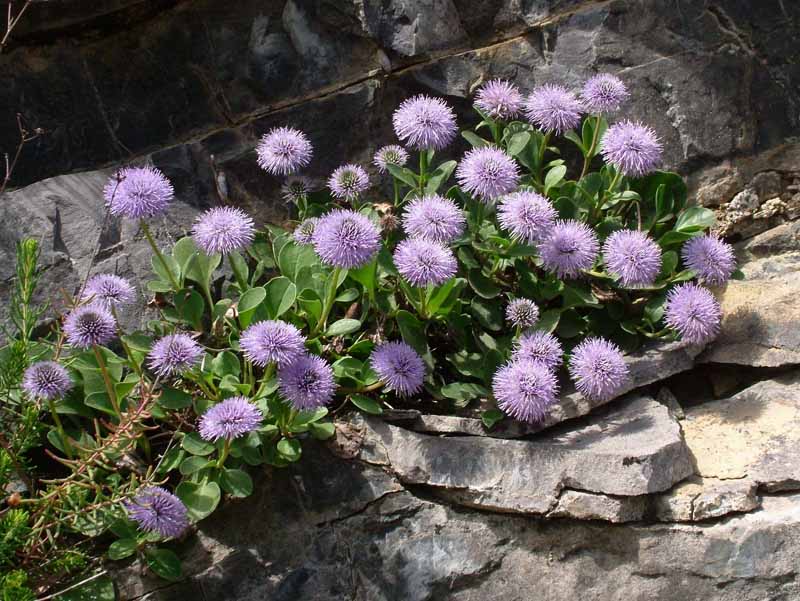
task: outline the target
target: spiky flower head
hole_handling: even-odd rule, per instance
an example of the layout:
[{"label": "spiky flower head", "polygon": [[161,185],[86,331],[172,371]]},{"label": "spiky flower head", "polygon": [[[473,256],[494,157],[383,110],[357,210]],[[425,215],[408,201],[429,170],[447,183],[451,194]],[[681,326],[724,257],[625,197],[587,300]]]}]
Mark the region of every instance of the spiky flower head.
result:
[{"label": "spiky flower head", "polygon": [[558,401],[558,385],[554,373],[543,364],[523,359],[515,359],[500,367],[494,375],[492,388],[499,409],[508,415],[518,420],[533,423],[542,421],[546,415],[549,408]]},{"label": "spiky flower head", "polygon": [[569,372],[575,384],[577,390],[587,399],[606,401],[614,398],[628,381],[629,377],[629,369],[618,346],[602,337],[591,337],[584,340],[573,349],[569,364]]},{"label": "spiky flower head", "polygon": [[303,354],[295,360],[279,369],[278,375],[280,394],[298,410],[313,410],[328,404],[332,400],[336,387],[332,368],[326,361],[317,355]]},{"label": "spiky flower head", "polygon": [[93,303],[98,303],[109,308],[132,303],[135,299],[135,289],[127,280],[119,276],[112,274],[99,274],[90,278],[86,283],[81,300]]},{"label": "spiky flower head", "polygon": [[111,215],[135,219],[150,218],[164,213],[168,205],[174,198],[174,189],[169,180],[156,168],[149,166],[143,167],[129,167],[120,169],[116,174],[109,179],[104,189],[104,198]]},{"label": "spiky flower head", "polygon": [[602,73],[593,76],[587,80],[581,93],[581,99],[586,110],[592,114],[608,114],[619,110],[620,106],[630,95],[625,85],[620,78],[608,73]]},{"label": "spiky flower head", "polygon": [[488,202],[515,190],[519,182],[519,167],[513,159],[500,149],[494,146],[482,146],[468,151],[459,163],[456,173],[457,180],[464,190]]},{"label": "spiky flower head", "polygon": [[712,235],[707,235],[693,238],[684,244],[682,250],[683,263],[690,269],[696,272],[699,279],[710,285],[721,285],[726,283],[736,268],[736,262],[732,246]]},{"label": "spiky flower head", "polygon": [[116,320],[107,308],[99,303],[90,303],[92,304],[79,306],[71,311],[64,320],[64,330],[68,343],[77,348],[85,349],[97,345],[104,345],[114,338],[116,333]]},{"label": "spiky flower head", "polygon": [[541,363],[551,370],[555,370],[559,368],[563,361],[563,349],[558,339],[551,333],[539,330],[524,333],[516,342],[512,354],[512,360],[521,359]]},{"label": "spiky flower head", "polygon": [[358,268],[368,263],[376,255],[380,248],[380,232],[377,226],[365,215],[349,210],[334,210],[320,218],[316,225],[312,240],[316,252],[325,264],[347,269]]},{"label": "spiky flower head", "polygon": [[451,250],[440,243],[417,238],[410,238],[402,241],[397,245],[393,257],[394,263],[401,276],[410,284],[415,287],[437,286],[443,284],[454,276],[458,267],[456,259]]},{"label": "spiky flower head", "polygon": [[316,226],[320,218],[312,217],[306,219],[296,227],[293,233],[293,238],[297,244],[308,245],[312,244],[313,236]]},{"label": "spiky flower head", "polygon": [[296,205],[301,204],[306,201],[308,196],[313,190],[313,185],[310,179],[304,176],[297,176],[293,175],[288,177],[281,187],[281,195],[285,202]]},{"label": "spiky flower head", "polygon": [[496,120],[509,120],[518,116],[522,110],[523,98],[517,87],[505,80],[497,79],[488,82],[480,87],[476,94],[475,105],[485,114]]},{"label": "spiky flower head", "polygon": [[450,144],[456,136],[458,130],[454,112],[448,104],[440,98],[434,98],[424,95],[418,95],[404,101],[393,115],[393,124],[395,132],[399,139],[412,148],[419,150],[441,150]]},{"label": "spiky flower head", "polygon": [[354,164],[346,164],[335,169],[328,180],[328,185],[334,197],[347,200],[352,200],[356,198],[365,190],[369,187],[369,179],[367,173],[361,166]]},{"label": "spiky flower head", "polygon": [[612,233],[606,240],[603,247],[603,255],[608,272],[619,279],[624,287],[633,288],[651,285],[659,274],[662,262],[661,250],[657,243],[645,233],[637,230],[619,230]]},{"label": "spiky flower head", "polygon": [[555,223],[558,215],[552,204],[548,199],[536,192],[523,190],[503,196],[497,211],[498,221],[502,227],[510,233],[512,238],[527,244],[535,244],[547,236]]},{"label": "spiky flower head", "polygon": [[148,364],[155,373],[162,377],[180,374],[190,369],[198,363],[204,352],[202,347],[190,336],[184,333],[175,333],[163,337],[156,341],[148,355]]},{"label": "spiky flower head", "polygon": [[511,301],[506,308],[506,319],[513,325],[520,328],[529,328],[536,324],[539,318],[539,307],[531,300],[523,298],[519,298]]},{"label": "spiky flower head", "polygon": [[32,364],[25,370],[22,381],[22,387],[31,398],[37,398],[51,400],[63,397],[71,388],[73,384],[68,372],[63,366],[53,361],[41,361]]},{"label": "spiky flower head", "polygon": [[404,342],[386,342],[375,348],[371,354],[370,359],[371,366],[380,379],[384,383],[387,390],[395,391],[399,396],[409,396],[417,393],[422,389],[425,372],[425,366],[421,357],[414,349]]},{"label": "spiky flower head", "polygon": [[583,107],[574,94],[562,86],[550,84],[545,84],[533,90],[525,102],[525,112],[528,120],[546,133],[553,132],[560,135],[575,127],[580,123]]},{"label": "spiky flower head", "polygon": [[400,167],[404,166],[407,162],[409,158],[409,154],[402,146],[396,145],[388,145],[379,149],[374,156],[373,162],[380,173],[386,173],[388,169],[387,165],[392,165]]},{"label": "spiky flower head", "polygon": [[253,241],[255,234],[254,220],[240,208],[228,207],[215,207],[205,212],[197,218],[192,232],[192,236],[196,244],[205,254],[210,255],[218,253],[223,255],[245,248]]},{"label": "spiky flower head", "polygon": [[703,287],[691,282],[686,282],[671,289],[667,295],[665,307],[665,321],[668,326],[678,332],[683,340],[691,344],[699,345],[708,342],[716,337],[719,332],[722,314],[721,307],[710,291]]},{"label": "spiky flower head", "polygon": [[627,176],[636,177],[641,177],[654,170],[661,163],[662,146],[653,129],[640,123],[627,120],[611,125],[606,131],[602,139],[600,151],[605,161],[613,166]]},{"label": "spiky flower head", "polygon": [[581,271],[592,268],[599,251],[599,242],[595,233],[587,224],[574,220],[557,221],[546,238],[539,246],[539,252],[545,269],[556,274],[559,278],[575,278],[579,276]]},{"label": "spiky flower head", "polygon": [[123,506],[131,520],[137,523],[141,530],[157,534],[165,538],[172,538],[180,536],[189,526],[189,521],[187,508],[179,498],[161,487],[150,486],[140,489],[134,497],[123,502]]},{"label": "spiky flower head", "polygon": [[260,367],[264,367],[272,363],[283,366],[295,360],[305,352],[305,339],[299,329],[292,324],[278,320],[269,320],[254,323],[241,333],[240,346],[246,358],[252,363]]},{"label": "spiky flower head", "polygon": [[272,129],[263,136],[256,148],[257,160],[260,167],[273,175],[283,176],[292,174],[309,164],[313,153],[312,145],[305,134],[297,129],[286,127],[280,127]]},{"label": "spiky flower head", "polygon": [[411,237],[424,239],[445,244],[451,242],[461,236],[464,230],[466,222],[464,211],[451,200],[438,195],[432,195],[414,199],[408,204],[402,218],[403,230]]},{"label": "spiky flower head", "polygon": [[228,398],[208,409],[200,418],[198,430],[201,437],[208,441],[215,442],[220,439],[233,440],[259,428],[263,419],[263,415],[256,405],[252,403],[244,396],[237,396]]}]

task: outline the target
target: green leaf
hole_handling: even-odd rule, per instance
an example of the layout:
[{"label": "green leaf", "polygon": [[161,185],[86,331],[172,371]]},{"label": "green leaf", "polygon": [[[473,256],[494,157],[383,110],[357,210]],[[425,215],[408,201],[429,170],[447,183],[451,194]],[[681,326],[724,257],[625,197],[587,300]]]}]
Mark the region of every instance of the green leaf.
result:
[{"label": "green leaf", "polygon": [[[117,597],[113,580],[108,576],[101,576],[83,584],[76,588],[63,593],[57,597],[57,601],[114,601]],[[7,597],[8,601],[17,597]],[[19,601],[23,601],[22,597]]]},{"label": "green leaf", "polygon": [[418,178],[409,168],[401,167],[391,164],[387,164],[387,169],[394,178],[401,181],[412,188],[416,188],[418,185]]},{"label": "green leaf", "polygon": [[244,498],[249,496],[253,491],[253,481],[247,472],[237,469],[224,469],[221,475],[220,482],[222,489],[233,497],[238,498]]},{"label": "green leaf", "polygon": [[349,271],[349,277],[362,285],[367,292],[371,294],[374,290],[377,279],[377,258],[366,265],[358,269],[352,270]]},{"label": "green leaf", "polygon": [[181,462],[179,470],[182,475],[186,476],[190,476],[207,467],[213,466],[214,462],[210,461],[206,458],[201,456],[191,455]]},{"label": "green leaf", "polygon": [[332,437],[335,433],[335,425],[331,422],[315,422],[309,424],[309,430],[312,436],[318,440],[326,440]]},{"label": "green leaf", "polygon": [[404,310],[399,310],[396,315],[396,320],[401,333],[403,340],[418,352],[431,372],[434,368],[434,361],[428,345],[423,324],[412,314]]},{"label": "green leaf", "polygon": [[562,180],[563,180],[567,170],[566,166],[562,165],[554,167],[548,171],[545,177],[545,189],[544,194],[547,195],[550,189],[559,185]]},{"label": "green leaf", "polygon": [[731,274],[730,279],[733,280],[744,280],[746,277],[744,273],[739,269],[737,269]]},{"label": "green leaf", "polygon": [[356,332],[361,328],[361,322],[355,319],[345,318],[346,319],[341,319],[335,322],[328,327],[325,334],[328,337],[342,336]]},{"label": "green leaf", "polygon": [[277,277],[269,281],[266,286],[266,309],[270,319],[276,319],[280,317],[290,310],[294,304],[297,297],[297,286],[285,277]]},{"label": "green leaf", "polygon": [[436,194],[441,186],[449,179],[457,165],[457,162],[452,160],[441,164],[430,175],[425,187],[426,194]]},{"label": "green leaf", "polygon": [[682,243],[699,234],[699,232],[689,233],[687,232],[671,230],[666,232],[658,241],[658,243],[663,249],[667,249],[671,247]]},{"label": "green leaf", "polygon": [[175,493],[186,506],[190,517],[195,521],[200,521],[212,513],[218,505],[221,497],[220,489],[216,482],[195,483],[193,482],[183,481],[176,488]]},{"label": "green leaf", "polygon": [[659,279],[671,276],[678,264],[679,259],[678,254],[674,251],[667,251],[662,254],[662,267],[661,267]]},{"label": "green leaf", "polygon": [[304,285],[299,282],[301,275],[307,267],[308,269],[305,273],[309,274],[323,271],[322,267],[316,254],[310,245],[298,245],[290,241],[281,248],[278,258],[278,264],[281,274],[291,280],[301,289],[308,286]]},{"label": "green leaf", "polygon": [[468,280],[470,285],[477,295],[483,298],[488,299],[496,298],[501,293],[501,289],[492,282],[492,280],[485,276],[480,269],[475,270],[470,270],[468,274]]},{"label": "green leaf", "polygon": [[181,444],[182,448],[192,455],[202,456],[206,456],[214,452],[215,446],[201,438],[197,432],[190,432],[183,437]]},{"label": "green leaf", "polygon": [[503,316],[502,309],[499,303],[495,302],[491,302],[485,299],[474,297],[471,302],[470,309],[472,313],[485,328],[494,331],[500,331],[503,327]]},{"label": "green leaf", "polygon": [[239,320],[242,328],[248,327],[257,308],[263,302],[267,295],[267,291],[262,287],[256,287],[247,290],[241,297],[238,304],[238,310]]},{"label": "green leaf", "polygon": [[644,315],[653,325],[659,322],[663,316],[665,310],[666,298],[666,292],[663,292],[656,295],[647,302],[644,309]]},{"label": "green leaf", "polygon": [[468,143],[475,148],[479,148],[490,144],[490,142],[470,131],[466,130],[461,132],[461,134]]},{"label": "green leaf", "polygon": [[541,313],[539,320],[535,325],[535,329],[551,333],[555,330],[559,323],[561,315],[561,309],[550,309]]},{"label": "green leaf", "polygon": [[192,257],[186,266],[184,274],[186,278],[198,283],[201,287],[205,288],[209,287],[214,272],[220,264],[222,257],[218,254],[213,254],[209,256],[199,250]]},{"label": "green leaf", "polygon": [[167,549],[151,547],[145,550],[145,556],[148,568],[163,579],[171,581],[175,581],[180,579],[182,574],[182,569],[180,560],[174,552]]},{"label": "green leaf", "polygon": [[443,285],[435,289],[427,303],[427,309],[431,314],[440,315],[447,315],[453,307],[460,296],[462,291],[468,282],[462,278],[452,278]]},{"label": "green leaf", "polygon": [[516,156],[523,152],[531,139],[531,134],[527,131],[521,131],[516,133],[515,133],[508,139],[507,148],[507,153],[511,156]]},{"label": "green leaf", "polygon": [[456,382],[445,385],[441,389],[441,394],[446,397],[465,404],[471,400],[488,396],[488,390],[484,387],[474,383]]},{"label": "green leaf", "polygon": [[176,410],[188,407],[192,405],[192,396],[183,391],[168,387],[164,387],[160,396],[157,401],[159,405],[167,409]]},{"label": "green leaf", "polygon": [[173,247],[172,254],[178,268],[175,273],[179,273],[183,278],[185,275],[187,266],[194,256],[199,251],[192,237],[190,236],[185,236],[177,241]]},{"label": "green leaf", "polygon": [[714,212],[706,208],[697,206],[693,206],[687,208],[679,214],[675,227],[676,231],[684,233],[691,233],[707,229],[713,227],[716,221]]},{"label": "green leaf", "polygon": [[292,439],[282,438],[277,445],[277,451],[283,458],[290,462],[294,462],[299,460],[301,456],[302,450],[300,442],[296,439]]},{"label": "green leaf", "polygon": [[227,375],[232,375],[238,377],[240,374],[241,367],[239,359],[237,355],[230,351],[222,351],[217,356],[212,359],[211,364],[212,370],[214,374],[221,378]]},{"label": "green leaf", "polygon": [[382,414],[383,410],[380,404],[373,399],[367,396],[359,394],[352,394],[350,397],[351,402],[357,407],[363,411],[370,414],[377,415]]},{"label": "green leaf", "polygon": [[200,294],[194,290],[183,290],[175,295],[174,299],[175,307],[178,312],[184,321],[190,324],[197,331],[203,331],[203,317],[205,306],[205,302]]},{"label": "green leaf", "polygon": [[481,419],[485,427],[490,430],[498,423],[502,421],[505,417],[504,413],[498,409],[491,409],[482,412]]},{"label": "green leaf", "polygon": [[160,463],[156,472],[159,474],[166,474],[179,466],[185,456],[185,451],[178,446],[174,446],[160,459]]},{"label": "green leaf", "polygon": [[[153,271],[165,285],[170,286],[169,290],[172,290],[171,283],[169,275],[162,264],[160,259],[154,255],[151,258],[151,266]],[[178,273],[178,264],[170,255],[162,255],[165,263],[167,264],[173,275]]]}]

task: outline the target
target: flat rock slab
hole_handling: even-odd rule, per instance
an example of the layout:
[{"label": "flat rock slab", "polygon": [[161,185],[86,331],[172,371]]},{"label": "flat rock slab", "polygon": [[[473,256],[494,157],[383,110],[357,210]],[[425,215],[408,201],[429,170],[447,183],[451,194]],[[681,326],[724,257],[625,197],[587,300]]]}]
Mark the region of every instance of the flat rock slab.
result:
[{"label": "flat rock slab", "polygon": [[654,517],[660,521],[671,522],[688,522],[715,519],[729,514],[750,512],[760,506],[760,499],[757,493],[757,485],[750,479],[723,480],[712,478],[695,477],[679,484],[667,494],[661,495],[654,499]]},{"label": "flat rock slab", "polygon": [[404,483],[429,486],[445,497],[461,504],[499,511],[543,515],[555,508],[563,489],[622,496],[634,496],[663,491],[693,473],[691,459],[677,423],[663,405],[646,396],[636,396],[625,400],[612,410],[602,411],[568,430],[560,429],[531,441],[503,440],[485,437],[439,437],[410,431],[373,418],[363,419],[363,436],[360,458],[366,462],[386,466]]}]

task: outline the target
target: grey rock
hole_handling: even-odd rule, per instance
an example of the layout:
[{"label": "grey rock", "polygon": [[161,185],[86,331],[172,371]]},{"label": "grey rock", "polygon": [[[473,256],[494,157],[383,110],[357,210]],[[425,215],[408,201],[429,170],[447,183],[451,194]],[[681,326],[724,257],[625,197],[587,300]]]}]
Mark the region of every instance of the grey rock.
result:
[{"label": "grey rock", "polygon": [[546,517],[559,518],[569,518],[581,520],[601,520],[613,523],[629,522],[642,520],[646,516],[647,510],[647,499],[643,496],[624,497],[590,493],[582,491],[564,490],[558,499],[558,503],[554,509],[548,513]]},{"label": "grey rock", "polygon": [[761,502],[757,492],[757,484],[749,479],[722,480],[714,478],[695,477],[679,484],[667,494],[656,496],[652,501],[655,518],[667,522],[688,522],[714,519],[734,513],[746,513],[758,508]]}]

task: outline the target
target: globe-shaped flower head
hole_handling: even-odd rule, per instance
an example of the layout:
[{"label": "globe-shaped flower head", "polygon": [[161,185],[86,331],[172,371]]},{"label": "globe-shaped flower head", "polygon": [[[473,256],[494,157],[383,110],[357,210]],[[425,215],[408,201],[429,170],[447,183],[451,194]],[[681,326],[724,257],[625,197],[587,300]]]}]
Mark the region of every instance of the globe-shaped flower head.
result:
[{"label": "globe-shaped flower head", "polygon": [[592,337],[584,340],[573,349],[569,365],[569,371],[577,390],[585,397],[592,400],[605,401],[614,398],[628,381],[629,377],[629,369],[618,346],[600,337]]},{"label": "globe-shaped flower head", "polygon": [[293,175],[288,177],[281,187],[281,197],[288,203],[296,205],[300,205],[306,201],[308,196],[313,190],[313,185],[310,179],[306,177]]},{"label": "globe-shaped flower head", "polygon": [[200,419],[198,430],[201,437],[208,441],[215,442],[220,439],[233,440],[259,428],[263,419],[263,415],[255,404],[251,403],[246,397],[239,396],[226,399],[207,410]]},{"label": "globe-shaped flower head", "polygon": [[522,110],[523,98],[517,87],[505,80],[496,79],[488,82],[479,88],[476,94],[475,104],[483,113],[496,120],[509,120],[518,116]]},{"label": "globe-shaped flower head", "polygon": [[304,133],[296,129],[285,127],[279,127],[271,130],[262,137],[256,149],[257,155],[257,161],[260,167],[273,175],[289,175],[308,165],[312,157],[312,145]]},{"label": "globe-shaped flower head", "polygon": [[312,241],[316,252],[324,263],[336,267],[349,269],[360,267],[371,261],[380,249],[380,232],[376,225],[365,215],[349,210],[334,210],[324,216],[317,222]]},{"label": "globe-shaped flower head", "polygon": [[140,489],[133,498],[123,502],[123,506],[131,520],[137,523],[141,530],[157,534],[165,538],[178,537],[189,527],[188,511],[182,501],[177,497],[163,488],[150,486]]},{"label": "globe-shaped flower head", "polygon": [[32,398],[51,400],[63,397],[72,388],[72,381],[67,370],[59,364],[53,361],[40,361],[32,364],[25,370],[22,381],[22,388]]},{"label": "globe-shaped flower head", "polygon": [[409,154],[402,146],[396,145],[388,145],[379,149],[374,156],[373,162],[380,173],[386,173],[388,169],[387,165],[393,165],[399,167],[405,166],[409,158]]},{"label": "globe-shaped flower head", "polygon": [[563,361],[563,349],[557,338],[553,334],[539,330],[525,333],[516,341],[512,355],[512,360],[521,359],[540,363],[551,370],[555,370],[559,368]]},{"label": "globe-shaped flower head", "polygon": [[547,236],[554,225],[558,215],[555,209],[550,201],[536,192],[523,190],[506,195],[501,201],[497,212],[499,225],[511,234],[512,238],[527,244],[535,244]]},{"label": "globe-shaped flower head", "polygon": [[619,110],[620,106],[630,95],[624,83],[617,77],[608,73],[602,73],[591,77],[586,82],[581,93],[581,99],[587,111],[593,114],[608,114]]},{"label": "globe-shaped flower head", "polygon": [[83,291],[82,300],[94,303],[97,303],[109,308],[132,303],[135,298],[135,291],[132,285],[125,279],[113,274],[99,274],[94,276],[87,281]]},{"label": "globe-shaped flower head", "polygon": [[104,189],[104,199],[112,215],[135,219],[150,218],[164,213],[168,205],[174,197],[174,190],[172,184],[159,170],[149,166],[124,168],[119,170],[116,175],[110,178]]},{"label": "globe-shaped flower head", "polygon": [[516,162],[499,148],[492,146],[484,146],[468,151],[458,165],[456,176],[462,188],[487,202],[515,190],[519,181],[519,168]]},{"label": "globe-shaped flower head", "polygon": [[625,120],[609,127],[603,137],[601,144],[601,153],[606,162],[614,166],[626,176],[641,177],[654,170],[660,164],[662,153],[662,146],[654,131],[649,127],[642,124]]},{"label": "globe-shaped flower head", "polygon": [[596,235],[592,229],[584,223],[573,220],[557,221],[549,235],[539,246],[539,252],[545,269],[554,273],[561,278],[575,278],[579,276],[581,271],[592,268],[599,251],[599,242]]},{"label": "globe-shaped flower head", "polygon": [[93,346],[106,344],[116,336],[116,321],[112,314],[102,304],[92,303],[88,305],[80,306],[72,310],[66,317],[64,321],[64,330],[68,343],[77,348],[87,349]]},{"label": "globe-shaped flower head", "polygon": [[519,328],[529,328],[536,324],[539,318],[539,307],[531,300],[523,298],[513,300],[509,303],[506,309],[506,318],[510,323]]},{"label": "globe-shaped flower head", "polygon": [[694,283],[688,282],[672,288],[667,295],[667,299],[665,307],[665,322],[671,328],[679,332],[682,339],[690,344],[704,344],[715,338],[719,332],[722,312],[719,304],[710,291]]},{"label": "globe-shaped flower head", "polygon": [[541,422],[546,415],[549,408],[558,401],[558,386],[555,374],[541,363],[534,362],[523,359],[517,359],[509,362],[502,366],[495,374],[493,378],[493,393],[497,402],[498,408],[508,415],[518,420],[532,423]]},{"label": "globe-shaped flower head", "polygon": [[192,236],[196,244],[205,254],[210,255],[218,253],[224,255],[247,247],[254,240],[255,230],[253,219],[239,208],[229,207],[217,207],[209,210],[198,217],[193,228]]},{"label": "globe-shaped flower head", "polygon": [[456,136],[458,130],[454,112],[446,102],[439,98],[434,98],[423,95],[419,95],[404,101],[393,115],[393,124],[395,132],[399,139],[416,150],[441,150],[450,144]]},{"label": "globe-shaped flower head", "polygon": [[583,107],[575,95],[562,86],[546,84],[533,90],[525,102],[525,112],[528,120],[546,133],[555,133],[559,135],[575,127],[580,123]]},{"label": "globe-shaped flower head", "polygon": [[409,396],[417,393],[422,389],[425,372],[425,366],[423,360],[415,350],[404,342],[387,342],[377,347],[370,356],[371,367],[375,372],[388,390],[394,391],[401,396]]},{"label": "globe-shaped flower head", "polygon": [[334,197],[348,200],[352,200],[356,198],[365,190],[369,187],[369,179],[367,173],[361,166],[353,164],[349,164],[338,167],[333,172],[328,181],[328,185]]},{"label": "globe-shaped flower head", "polygon": [[684,244],[682,250],[682,257],[685,265],[690,269],[696,272],[699,279],[710,285],[720,285],[726,283],[736,268],[736,263],[733,248],[728,244],[711,234],[699,237],[695,237]]},{"label": "globe-shaped flower head", "polygon": [[396,247],[393,259],[399,273],[408,283],[415,287],[438,286],[452,278],[456,273],[458,266],[455,257],[450,249],[439,243],[417,238],[411,238],[401,241]]},{"label": "globe-shaped flower head", "polygon": [[607,238],[603,247],[603,253],[606,266],[609,273],[618,278],[624,287],[632,288],[651,285],[659,274],[662,262],[661,255],[661,250],[657,243],[644,233],[636,230],[617,230]]},{"label": "globe-shaped flower head", "polygon": [[314,231],[319,220],[320,219],[313,217],[306,219],[297,226],[293,233],[293,238],[296,243],[303,245],[308,245],[312,244]]},{"label": "globe-shaped flower head", "polygon": [[251,325],[240,335],[240,346],[246,358],[252,363],[260,367],[264,367],[272,363],[283,366],[295,360],[305,352],[305,339],[299,329],[292,324],[278,320],[258,321]]},{"label": "globe-shaped flower head", "polygon": [[403,230],[411,237],[423,239],[446,244],[461,236],[464,230],[466,222],[464,211],[451,200],[437,195],[432,195],[414,199],[408,204],[402,219]]},{"label": "globe-shaped flower head", "polygon": [[325,360],[316,355],[304,354],[291,363],[280,368],[278,374],[280,394],[298,410],[313,410],[328,404],[332,400],[336,387],[332,368]]},{"label": "globe-shaped flower head", "polygon": [[175,333],[163,337],[155,342],[148,356],[148,365],[158,376],[165,377],[182,373],[190,369],[198,363],[204,352],[202,347],[191,337],[184,333]]}]

